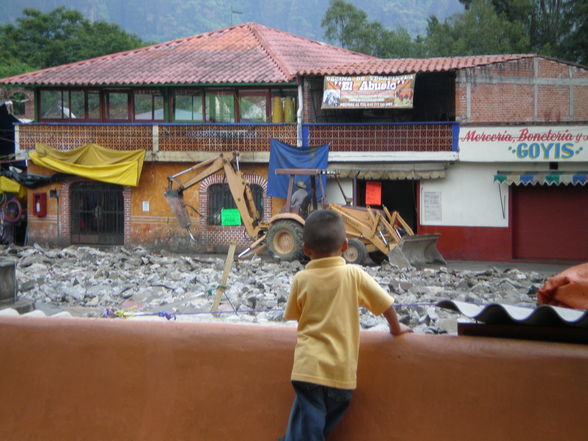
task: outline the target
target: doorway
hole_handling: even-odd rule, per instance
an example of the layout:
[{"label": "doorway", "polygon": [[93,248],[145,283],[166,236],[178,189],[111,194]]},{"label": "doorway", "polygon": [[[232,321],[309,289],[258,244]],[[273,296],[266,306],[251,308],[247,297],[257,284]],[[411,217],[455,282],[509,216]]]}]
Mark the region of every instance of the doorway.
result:
[{"label": "doorway", "polygon": [[71,244],[113,245],[124,245],[124,213],[123,188],[117,185],[93,182],[78,182],[71,185]]},{"label": "doorway", "polygon": [[578,186],[538,186],[512,186],[513,204],[513,257],[520,259],[542,259],[584,261],[588,259],[588,200],[588,187]]},{"label": "doorway", "polygon": [[[403,219],[407,222],[410,227],[416,232],[417,220],[417,206],[416,202],[417,180],[381,180],[382,189],[381,193],[382,199],[382,205],[386,206],[391,211],[398,211]],[[357,180],[357,204],[360,206],[365,206],[366,184],[367,180]],[[373,208],[381,208],[381,206],[373,206]]]}]

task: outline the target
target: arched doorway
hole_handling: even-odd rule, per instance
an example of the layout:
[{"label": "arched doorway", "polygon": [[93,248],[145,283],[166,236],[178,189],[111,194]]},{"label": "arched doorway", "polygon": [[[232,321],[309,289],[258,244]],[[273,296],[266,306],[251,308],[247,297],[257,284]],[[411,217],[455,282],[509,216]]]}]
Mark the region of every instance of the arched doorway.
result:
[{"label": "arched doorway", "polygon": [[78,182],[72,184],[70,196],[71,206],[71,244],[119,245],[124,245],[124,210],[123,187],[111,184],[96,182]]}]

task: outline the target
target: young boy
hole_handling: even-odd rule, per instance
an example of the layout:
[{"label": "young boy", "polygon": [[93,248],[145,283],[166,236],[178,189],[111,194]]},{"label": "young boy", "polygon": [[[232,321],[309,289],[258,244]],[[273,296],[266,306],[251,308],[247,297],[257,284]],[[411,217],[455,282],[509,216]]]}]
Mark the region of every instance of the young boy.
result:
[{"label": "young boy", "polygon": [[296,396],[291,412],[285,437],[281,441],[324,441],[348,408],[353,390],[356,386],[356,372],[358,359],[360,324],[358,307],[364,306],[376,315],[383,314],[389,323],[391,333],[396,336],[413,331],[399,322],[393,307],[393,299],[365,272],[358,266],[347,265],[341,255],[348,247],[343,221],[336,212],[329,210],[317,210],[306,219],[303,234],[303,251],[312,260],[294,278],[284,316],[286,320],[298,320],[297,337],[291,380]]}]

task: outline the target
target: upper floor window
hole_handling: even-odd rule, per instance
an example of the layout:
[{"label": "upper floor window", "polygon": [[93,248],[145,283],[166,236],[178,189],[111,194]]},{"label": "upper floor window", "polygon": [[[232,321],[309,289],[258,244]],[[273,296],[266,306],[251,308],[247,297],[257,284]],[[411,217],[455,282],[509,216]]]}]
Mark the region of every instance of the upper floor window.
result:
[{"label": "upper floor window", "polygon": [[41,119],[50,120],[70,119],[93,120],[100,120],[100,105],[99,92],[91,90],[41,90],[39,94],[39,101],[40,105],[39,114]]},{"label": "upper floor window", "polygon": [[272,89],[271,107],[272,122],[277,123],[292,123],[296,122],[296,99],[297,93],[296,89]]},{"label": "upper floor window", "polygon": [[134,92],[134,119],[137,121],[164,121],[165,117],[164,106],[164,98],[162,94],[157,91],[145,90],[139,90]]},{"label": "upper floor window", "polygon": [[204,122],[203,113],[203,95],[202,91],[179,90],[174,93],[173,106],[173,119],[177,122]]},{"label": "upper floor window", "polygon": [[130,120],[130,93],[127,91],[109,91],[105,93],[106,110],[107,120],[117,120],[126,121]]},{"label": "upper floor window", "polygon": [[199,89],[171,89],[169,101],[165,92],[159,89],[126,88],[128,89],[43,89],[37,94],[40,120],[72,120],[128,122],[139,121],[150,121],[155,122],[166,121],[194,123],[204,122],[217,123],[236,123],[295,122],[296,89],[253,89],[249,88]]},{"label": "upper floor window", "polygon": [[268,90],[239,90],[239,106],[240,122],[257,123],[263,123],[268,122],[270,113],[270,95]]},{"label": "upper floor window", "polygon": [[235,99],[233,91],[206,91],[206,104],[205,108],[206,114],[206,121],[210,122],[231,123],[235,122]]}]

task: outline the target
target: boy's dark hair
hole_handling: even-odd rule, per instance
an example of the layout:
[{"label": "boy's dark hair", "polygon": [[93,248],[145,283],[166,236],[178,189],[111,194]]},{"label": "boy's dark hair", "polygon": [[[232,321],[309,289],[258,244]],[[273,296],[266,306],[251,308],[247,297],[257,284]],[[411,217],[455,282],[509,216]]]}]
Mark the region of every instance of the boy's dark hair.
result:
[{"label": "boy's dark hair", "polygon": [[345,241],[346,235],[344,225],[340,216],[337,212],[330,210],[318,210],[311,213],[305,222],[303,233],[303,240],[306,245],[315,252],[320,253],[331,253],[339,250]]}]

